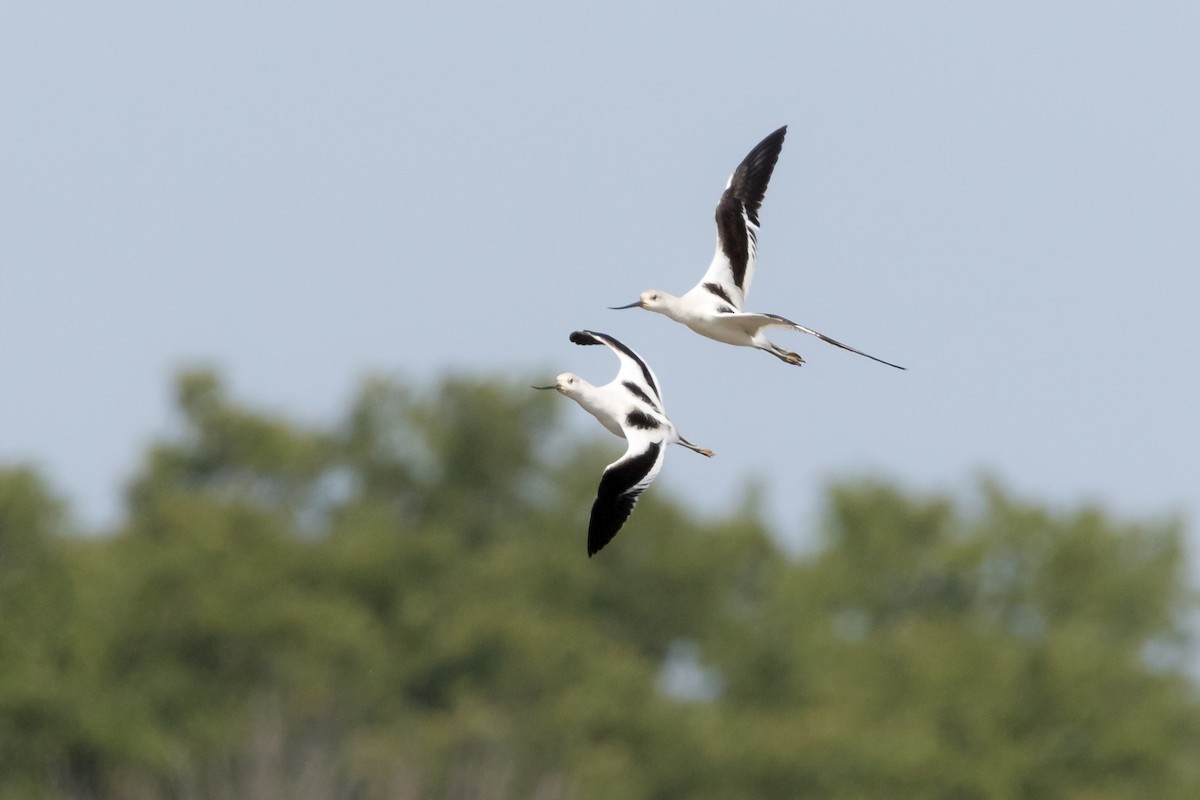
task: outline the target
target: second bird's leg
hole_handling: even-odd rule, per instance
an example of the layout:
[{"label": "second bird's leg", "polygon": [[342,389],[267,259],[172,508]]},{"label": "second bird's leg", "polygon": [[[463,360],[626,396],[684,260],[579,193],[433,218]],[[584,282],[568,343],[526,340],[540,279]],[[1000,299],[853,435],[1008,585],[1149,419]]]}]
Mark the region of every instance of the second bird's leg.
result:
[{"label": "second bird's leg", "polygon": [[685,439],[679,435],[678,440],[681,445],[706,457],[712,458],[714,454],[712,450],[705,448],[698,447]]}]

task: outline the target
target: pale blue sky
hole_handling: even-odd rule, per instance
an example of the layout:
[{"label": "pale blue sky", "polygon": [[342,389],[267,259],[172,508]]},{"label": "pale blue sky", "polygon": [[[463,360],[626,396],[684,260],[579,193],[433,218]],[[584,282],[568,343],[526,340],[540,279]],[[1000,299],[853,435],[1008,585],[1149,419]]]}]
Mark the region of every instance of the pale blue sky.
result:
[{"label": "pale blue sky", "polygon": [[[1200,506],[1200,322],[1200,4],[1148,3],[559,3],[110,3],[94,6],[23,1],[0,6],[0,461],[37,463],[90,525],[116,519],[120,490],[150,438],[171,430],[170,379],[184,364],[218,365],[238,399],[312,421],[332,421],[370,372],[428,381],[447,370],[510,374],[520,383],[546,383],[566,369],[602,383],[616,368],[610,354],[567,342],[575,327],[610,332],[640,352],[660,374],[670,415],[689,438],[718,451],[712,462],[674,450],[655,491],[670,491],[706,510],[729,510],[752,475],[765,481],[772,518],[788,536],[811,527],[828,480],[873,473],[917,490],[966,489],[987,470],[1024,496],[1064,507],[1094,501],[1124,516],[1185,514],[1194,535]],[[720,346],[646,311],[607,311],[650,287],[681,293],[696,282],[712,255],[714,205],[729,171],[761,137],[785,122],[791,127],[763,209],[759,267],[748,306],[787,316],[910,369],[904,374],[793,333],[774,337],[809,360],[797,370],[759,352]],[[569,409],[578,430],[604,434],[581,410]]]}]

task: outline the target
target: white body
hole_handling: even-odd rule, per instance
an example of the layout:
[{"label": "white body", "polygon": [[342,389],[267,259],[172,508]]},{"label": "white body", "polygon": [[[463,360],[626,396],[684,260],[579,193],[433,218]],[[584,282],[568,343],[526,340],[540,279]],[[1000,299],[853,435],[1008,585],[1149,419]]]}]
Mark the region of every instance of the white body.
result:
[{"label": "white body", "polygon": [[657,378],[647,364],[635,353],[612,337],[591,331],[576,331],[570,335],[573,342],[583,345],[605,344],[619,357],[621,365],[615,380],[596,387],[574,373],[560,373],[554,386],[533,388],[556,390],[575,401],[612,433],[627,440],[628,446],[623,456],[605,468],[592,510],[588,534],[588,553],[593,555],[615,536],[628,517],[641,493],[650,485],[661,469],[667,444],[675,443],[711,458],[712,451],[698,447],[684,439],[666,416]]},{"label": "white body", "polygon": [[767,137],[754,148],[730,176],[716,209],[717,241],[714,257],[700,282],[680,298],[658,290],[644,291],[637,302],[620,308],[639,307],[665,315],[704,336],[731,345],[752,347],[765,351],[790,364],[798,365],[804,362],[799,355],[779,347],[766,338],[763,330],[773,327],[785,328],[815,336],[828,343],[899,369],[904,368],[870,355],[783,317],[773,314],[747,312],[742,309],[755,272],[757,256],[758,213],[786,132],[786,125]]}]

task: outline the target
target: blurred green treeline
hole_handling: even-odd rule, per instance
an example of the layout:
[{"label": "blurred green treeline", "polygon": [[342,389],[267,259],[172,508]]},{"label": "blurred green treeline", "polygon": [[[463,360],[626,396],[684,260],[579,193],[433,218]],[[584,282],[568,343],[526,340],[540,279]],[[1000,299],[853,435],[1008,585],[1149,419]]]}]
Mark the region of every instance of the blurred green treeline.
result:
[{"label": "blurred green treeline", "polygon": [[673,798],[996,798],[1200,798],[1200,698],[1186,671],[1196,594],[1187,582],[1178,523],[1120,524],[1093,510],[1054,512],[1019,502],[990,484],[965,503],[865,482],[831,488],[817,552],[788,557],[751,506],[717,521],[694,518],[659,487],[646,494],[624,531],[595,559],[585,557],[584,530],[600,470],[623,446],[613,438],[580,444],[562,430],[562,399],[480,379],[449,379],[424,392],[386,381],[369,382],[339,425],[312,429],[233,403],[215,375],[196,371],[179,379],[180,432],[150,448],[129,492],[124,520],[110,536],[81,536],[42,478],[26,468],[0,469],[0,798],[344,799]]}]

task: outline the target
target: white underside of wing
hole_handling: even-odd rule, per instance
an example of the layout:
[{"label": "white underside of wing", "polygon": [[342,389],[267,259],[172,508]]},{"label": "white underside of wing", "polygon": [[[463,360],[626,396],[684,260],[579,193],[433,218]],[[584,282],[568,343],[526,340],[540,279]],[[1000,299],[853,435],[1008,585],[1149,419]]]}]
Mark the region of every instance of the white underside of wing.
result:
[{"label": "white underside of wing", "polygon": [[[618,397],[622,399],[627,391],[621,384],[630,383],[638,387],[650,400],[651,404],[661,412],[665,402],[662,397],[661,383],[649,364],[634,358],[610,342],[611,337],[599,337],[619,359],[620,365],[614,382],[606,387]],[[653,384],[653,387],[647,379],[647,372]]]},{"label": "white underside of wing", "polygon": [[622,491],[622,495],[634,494],[639,496],[652,483],[659,473],[665,460],[666,446],[666,435],[664,429],[660,429],[650,432],[637,428],[625,426],[624,431],[629,445],[622,457],[607,466],[605,472],[616,468],[625,462],[644,454],[656,442],[665,445],[659,448],[658,456],[651,468],[644,476],[635,483]]},{"label": "white underside of wing", "polygon": [[722,315],[720,319],[751,332],[770,327],[779,327],[791,329],[799,329],[805,332],[811,332],[796,325],[787,320],[771,315],[749,312],[741,312]]},{"label": "white underside of wing", "polygon": [[622,355],[621,364],[616,380],[622,383],[631,383],[637,386],[650,398],[653,405],[661,411],[665,403],[662,397],[661,384],[651,368],[647,365],[646,370],[650,372],[656,388],[649,386],[640,366],[631,359]]}]

